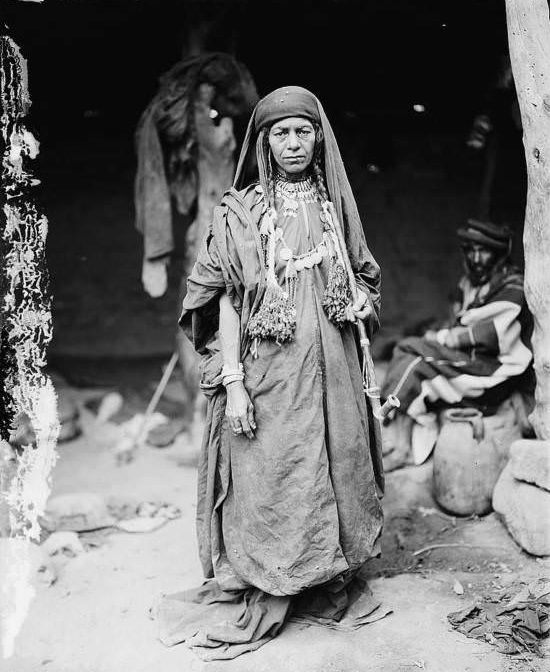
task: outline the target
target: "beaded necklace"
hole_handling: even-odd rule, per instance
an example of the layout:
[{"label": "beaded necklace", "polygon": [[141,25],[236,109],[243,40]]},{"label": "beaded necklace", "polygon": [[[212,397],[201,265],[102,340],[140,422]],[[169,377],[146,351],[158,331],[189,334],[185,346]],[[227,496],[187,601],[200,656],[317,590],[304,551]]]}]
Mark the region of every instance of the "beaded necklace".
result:
[{"label": "beaded necklace", "polygon": [[313,203],[319,200],[319,194],[311,176],[295,181],[289,181],[278,173],[275,178],[275,195],[283,199],[283,215],[287,216],[296,217],[300,201],[307,203]]},{"label": "beaded necklace", "polygon": [[[310,269],[320,264],[325,257],[334,255],[333,240],[323,212],[320,217],[324,224],[323,240],[314,247],[302,254],[294,254],[291,248],[284,239],[282,228],[276,227],[274,231],[274,239],[276,245],[280,241],[279,259],[287,264],[287,276],[306,269]],[[275,194],[283,199],[283,215],[296,217],[300,202],[305,203],[315,203],[321,199],[315,184],[310,176],[301,179],[293,182],[286,179],[278,173],[275,180]]]},{"label": "beaded necklace", "polygon": [[[301,255],[295,255],[284,239],[282,228],[277,226],[278,213],[273,207],[267,207],[264,211],[260,225],[260,236],[266,272],[266,286],[260,306],[248,323],[247,330],[253,342],[252,351],[254,357],[258,357],[258,345],[261,340],[270,339],[280,344],[293,340],[296,326],[296,287],[298,280],[298,272],[319,265],[326,256],[330,262],[327,282],[322,301],[323,308],[328,317],[339,329],[346,322],[346,310],[351,301],[351,293],[343,262],[343,257],[330,212],[328,202],[321,202],[321,211],[319,215],[324,227],[322,242]],[[301,199],[303,208],[307,198],[313,198],[313,202],[321,199],[310,177],[298,183],[305,184],[303,188],[293,193],[304,195],[296,197],[288,207],[295,215]],[[279,285],[275,271],[275,260],[277,253],[280,260],[286,264],[284,283],[284,289]],[[281,187],[288,191],[289,182],[281,180]],[[306,184],[309,179],[312,190]],[[279,249],[276,254],[276,248],[279,243]]]}]

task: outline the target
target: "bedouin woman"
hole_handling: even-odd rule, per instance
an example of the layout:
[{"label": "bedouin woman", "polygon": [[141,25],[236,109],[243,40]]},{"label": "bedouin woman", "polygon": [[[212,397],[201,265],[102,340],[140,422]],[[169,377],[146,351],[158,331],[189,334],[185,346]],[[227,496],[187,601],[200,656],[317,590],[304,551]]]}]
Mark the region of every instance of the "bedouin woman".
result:
[{"label": "bedouin woman", "polygon": [[[232,189],[223,197],[190,277],[180,323],[201,356],[202,388],[210,399],[199,470],[197,526],[200,554],[206,581],[200,588],[163,598],[156,609],[161,639],[167,646],[184,641],[204,659],[229,658],[257,648],[276,635],[289,618],[335,624],[353,615],[355,624],[368,622],[377,605],[356,573],[376,553],[382,526],[380,499],[383,488],[380,451],[363,391],[360,362],[353,321],[365,318],[372,332],[378,325],[380,271],[368,248],[358,212],[332,129],[317,97],[301,87],[283,87],[262,98],[252,114]],[[348,254],[360,292],[353,303],[343,255]],[[256,154],[257,180],[243,189],[242,182]],[[335,218],[342,223],[347,251],[339,246]]]}]

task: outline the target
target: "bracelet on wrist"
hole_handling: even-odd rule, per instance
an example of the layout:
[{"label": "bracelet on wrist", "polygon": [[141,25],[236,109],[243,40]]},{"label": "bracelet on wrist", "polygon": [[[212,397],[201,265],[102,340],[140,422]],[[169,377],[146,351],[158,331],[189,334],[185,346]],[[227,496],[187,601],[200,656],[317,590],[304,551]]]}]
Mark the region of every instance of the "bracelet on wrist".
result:
[{"label": "bracelet on wrist", "polygon": [[236,367],[230,365],[224,364],[221,371],[222,377],[229,375],[238,374],[244,374],[244,369],[242,363],[239,363]]},{"label": "bracelet on wrist", "polygon": [[224,380],[223,383],[224,387],[228,388],[229,387],[235,383],[238,382],[242,383],[243,381],[243,379],[239,379],[235,378],[236,379]]},{"label": "bracelet on wrist", "polygon": [[244,373],[241,372],[239,373],[228,374],[222,377],[222,384],[226,387],[230,384],[234,382],[240,381],[241,383],[244,379]]},{"label": "bracelet on wrist", "polygon": [[225,364],[223,365],[221,373],[222,375],[222,384],[226,386],[234,382],[240,381],[244,381],[244,368],[241,362],[237,366],[237,367]]}]

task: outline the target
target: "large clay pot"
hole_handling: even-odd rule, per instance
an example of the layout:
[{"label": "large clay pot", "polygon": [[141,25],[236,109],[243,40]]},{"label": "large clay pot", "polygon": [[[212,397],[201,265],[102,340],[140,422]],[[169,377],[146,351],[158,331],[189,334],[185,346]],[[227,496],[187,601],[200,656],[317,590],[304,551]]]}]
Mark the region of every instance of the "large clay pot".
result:
[{"label": "large clay pot", "polygon": [[484,433],[485,438],[492,441],[500,459],[500,474],[508,462],[511,444],[522,438],[522,434],[521,419],[518,420],[515,408],[509,399],[501,404],[497,411],[494,415],[483,417]]},{"label": "large clay pot", "polygon": [[443,415],[443,424],[434,451],[433,482],[435,499],[442,508],[457,515],[482,515],[491,511],[491,503],[493,490],[503,466],[499,451],[490,437],[485,438],[483,417],[480,411],[471,407],[447,410]]}]

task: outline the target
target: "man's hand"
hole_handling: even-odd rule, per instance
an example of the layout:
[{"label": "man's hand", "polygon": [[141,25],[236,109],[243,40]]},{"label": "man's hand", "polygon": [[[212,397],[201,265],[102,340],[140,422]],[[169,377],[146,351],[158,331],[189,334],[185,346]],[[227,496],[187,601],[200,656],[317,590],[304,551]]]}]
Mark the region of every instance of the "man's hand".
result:
[{"label": "man's hand", "polygon": [[438,331],[428,330],[424,335],[424,337],[427,341],[434,342],[451,349],[460,349],[460,344],[457,331],[457,328],[445,328]]},{"label": "man's hand", "polygon": [[226,389],[227,393],[227,398],[225,414],[228,419],[231,429],[234,434],[238,435],[243,433],[250,439],[254,439],[254,431],[256,427],[254,416],[254,407],[246,390],[242,381],[236,381],[227,385]]},{"label": "man's hand", "polygon": [[367,294],[361,290],[357,290],[357,300],[347,308],[347,319],[352,322],[359,320],[363,321],[369,317],[372,311]]},{"label": "man's hand", "polygon": [[451,329],[450,328],[445,338],[445,346],[451,349],[460,349],[460,347],[458,335],[455,330]]},{"label": "man's hand", "polygon": [[159,298],[166,292],[168,283],[167,278],[167,270],[168,258],[161,259],[152,261],[144,259],[142,269],[142,283],[145,290],[152,298]]}]

